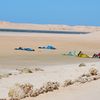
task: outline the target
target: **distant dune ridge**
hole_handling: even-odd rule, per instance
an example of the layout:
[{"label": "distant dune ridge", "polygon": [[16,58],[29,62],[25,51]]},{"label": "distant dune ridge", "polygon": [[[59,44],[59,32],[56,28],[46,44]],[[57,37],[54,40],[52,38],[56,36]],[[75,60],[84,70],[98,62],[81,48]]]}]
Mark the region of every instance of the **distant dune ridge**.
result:
[{"label": "distant dune ridge", "polygon": [[79,25],[81,26],[77,25],[79,26],[75,25],[77,26],[62,25],[57,25],[45,24],[41,25],[43,24],[34,24],[22,23],[18,23],[6,22],[2,22],[1,20],[0,24],[0,28],[6,28],[21,29],[26,29],[41,30],[56,30],[60,31],[58,30],[63,31],[76,31],[89,32],[100,31],[100,27],[98,26],[83,26]]}]

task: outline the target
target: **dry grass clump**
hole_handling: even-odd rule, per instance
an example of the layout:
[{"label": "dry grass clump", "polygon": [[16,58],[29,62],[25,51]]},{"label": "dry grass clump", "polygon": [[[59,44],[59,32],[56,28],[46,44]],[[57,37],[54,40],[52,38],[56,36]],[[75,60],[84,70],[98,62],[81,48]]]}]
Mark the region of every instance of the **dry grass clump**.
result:
[{"label": "dry grass clump", "polygon": [[95,76],[90,77],[94,80],[96,80],[100,79],[100,76],[97,75]]},{"label": "dry grass clump", "polygon": [[48,82],[41,87],[39,88],[41,89],[36,89],[31,91],[30,96],[31,97],[35,97],[41,94],[45,93],[59,89],[59,83],[57,82]]},{"label": "dry grass clump", "polygon": [[92,67],[89,71],[90,75],[97,75],[98,74],[98,70],[97,69],[93,67],[93,69]]},{"label": "dry grass clump", "polygon": [[79,77],[76,81],[76,82],[83,83],[89,82],[93,80],[91,79],[93,78],[85,76],[83,77]]},{"label": "dry grass clump", "polygon": [[14,87],[10,88],[9,93],[8,91],[8,96],[12,98],[13,99],[21,99],[25,97],[25,93],[24,90],[19,86],[21,85],[16,84]]},{"label": "dry grass clump", "polygon": [[92,75],[88,74],[83,74],[79,77],[90,77]]},{"label": "dry grass clump", "polygon": [[0,75],[0,79],[5,78],[6,78],[12,75],[12,73],[8,73],[6,74],[2,74]]},{"label": "dry grass clump", "polygon": [[39,68],[35,68],[34,71],[45,71],[43,69]]},{"label": "dry grass clump", "polygon": [[75,83],[75,81],[69,80],[65,80],[64,83],[63,87],[66,87]]},{"label": "dry grass clump", "polygon": [[23,68],[21,69],[15,69],[17,70],[21,73],[19,74],[26,73],[32,73],[38,71],[45,71],[43,69],[39,68],[29,69],[31,68]]},{"label": "dry grass clump", "polygon": [[47,93],[47,92],[59,89],[59,85],[60,86],[58,82],[48,82],[42,86],[39,90],[40,93]]},{"label": "dry grass clump", "polygon": [[80,65],[79,63],[79,67],[85,67],[87,65],[85,63],[81,63]]},{"label": "dry grass clump", "polygon": [[41,94],[46,93],[50,91],[56,90],[59,89],[59,83],[57,82],[48,82],[39,89],[35,89],[34,91],[33,86],[34,85],[28,84],[20,84],[22,85],[18,84],[17,84],[9,90],[8,96],[13,100],[14,99],[22,99],[26,97],[35,97]]},{"label": "dry grass clump", "polygon": [[15,69],[18,70],[21,74],[24,73],[32,73],[34,72],[30,69],[28,68],[24,68],[22,69]]},{"label": "dry grass clump", "polygon": [[10,97],[13,99],[22,99],[29,96],[30,91],[34,90],[33,89],[33,85],[29,84],[25,84],[19,85],[21,84],[16,84],[14,87],[10,88],[8,95]]},{"label": "dry grass clump", "polygon": [[91,68],[90,70],[89,68],[89,73],[88,74],[84,74],[79,77],[76,81],[77,82],[83,83],[90,82],[94,80],[96,80],[100,79],[100,75],[98,74],[98,70],[95,68]]},{"label": "dry grass clump", "polygon": [[29,95],[30,93],[30,97],[35,97],[41,94],[39,91],[39,89],[35,89],[35,90],[30,91]]},{"label": "dry grass clump", "polygon": [[28,83],[29,84],[23,84],[19,86],[24,90],[25,94],[25,97],[29,97],[31,92],[32,90],[33,92],[33,85],[32,85]]}]

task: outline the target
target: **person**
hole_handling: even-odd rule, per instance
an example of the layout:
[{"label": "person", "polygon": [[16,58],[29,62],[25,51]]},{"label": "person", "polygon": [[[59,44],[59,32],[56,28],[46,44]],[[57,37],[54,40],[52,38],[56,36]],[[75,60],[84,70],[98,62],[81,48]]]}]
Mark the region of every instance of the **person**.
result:
[{"label": "person", "polygon": [[93,54],[92,58],[97,58],[99,56],[97,54]]},{"label": "person", "polygon": [[95,54],[91,57],[96,58],[100,58],[100,53],[96,54]]},{"label": "person", "polygon": [[78,56],[82,55],[83,54],[81,50],[78,54]]},{"label": "person", "polygon": [[21,50],[24,48],[20,47],[18,48]]}]

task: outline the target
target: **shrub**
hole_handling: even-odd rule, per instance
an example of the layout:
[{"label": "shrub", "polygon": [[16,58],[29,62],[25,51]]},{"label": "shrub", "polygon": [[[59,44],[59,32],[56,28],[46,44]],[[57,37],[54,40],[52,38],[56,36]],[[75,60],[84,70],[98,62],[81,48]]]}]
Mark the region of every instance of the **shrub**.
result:
[{"label": "shrub", "polygon": [[90,75],[97,75],[98,71],[96,68],[91,68],[89,71]]}]

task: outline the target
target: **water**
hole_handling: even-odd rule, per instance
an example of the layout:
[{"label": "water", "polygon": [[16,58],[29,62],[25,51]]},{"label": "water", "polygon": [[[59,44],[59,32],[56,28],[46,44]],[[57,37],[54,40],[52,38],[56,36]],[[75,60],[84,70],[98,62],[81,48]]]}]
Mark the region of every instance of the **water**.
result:
[{"label": "water", "polygon": [[90,32],[83,32],[69,31],[59,31],[45,30],[35,30],[21,29],[0,29],[1,32],[18,32],[31,33],[46,33],[59,34],[88,34]]}]

